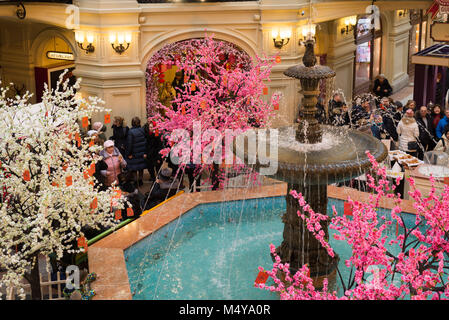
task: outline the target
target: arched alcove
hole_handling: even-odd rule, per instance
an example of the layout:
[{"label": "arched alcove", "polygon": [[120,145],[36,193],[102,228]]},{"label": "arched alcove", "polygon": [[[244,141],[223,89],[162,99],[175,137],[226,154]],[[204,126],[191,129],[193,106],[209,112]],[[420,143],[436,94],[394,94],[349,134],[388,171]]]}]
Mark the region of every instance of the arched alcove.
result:
[{"label": "arched alcove", "polygon": [[[193,41],[204,39],[204,33],[202,37],[191,38],[169,43],[162,46],[157,51],[153,51],[153,54],[147,61],[145,72],[146,103],[147,115],[155,111],[154,106],[159,102],[169,107],[171,101],[176,94],[175,89],[169,86],[174,80],[178,70],[175,61],[177,56],[182,55],[189,47]],[[213,41],[219,43],[223,48],[223,52],[233,52],[240,58],[235,64],[240,63],[240,66],[250,67],[251,63],[251,56],[246,51],[236,44],[213,36]],[[173,64],[165,65],[160,62],[168,57],[173,60]],[[172,92],[171,97],[168,98],[168,101],[162,101],[162,96],[167,96],[166,92]],[[184,78],[183,82],[187,82]]]},{"label": "arched alcove", "polygon": [[[74,83],[75,78],[71,72],[75,69],[76,52],[74,44],[73,33],[69,30],[62,30],[58,28],[51,27],[44,30],[37,35],[32,44],[31,49],[33,63],[35,82],[35,92],[36,102],[40,102],[45,82],[51,88],[53,88],[59,76],[66,69],[70,70],[66,77],[71,78],[70,83]],[[49,55],[48,52],[57,53],[53,55]]]}]

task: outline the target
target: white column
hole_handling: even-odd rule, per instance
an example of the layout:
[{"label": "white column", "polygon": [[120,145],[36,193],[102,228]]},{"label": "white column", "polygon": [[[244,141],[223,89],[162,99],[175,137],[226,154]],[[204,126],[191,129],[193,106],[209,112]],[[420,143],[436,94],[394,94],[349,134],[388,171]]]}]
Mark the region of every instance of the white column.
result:
[{"label": "white column", "polygon": [[404,17],[399,17],[396,10],[383,13],[384,36],[382,40],[384,48],[382,53],[383,57],[382,74],[383,72],[393,88],[393,92],[396,92],[404,87],[408,85],[409,80],[408,73],[409,35],[409,31],[411,28],[410,21],[408,15]]},{"label": "white column", "polygon": [[348,103],[352,100],[354,80],[354,61],[356,48],[353,31],[346,34],[341,34],[341,29],[344,25],[343,19],[342,19],[327,22],[328,30],[328,47],[327,64],[336,72],[335,89],[341,89],[343,92]]}]

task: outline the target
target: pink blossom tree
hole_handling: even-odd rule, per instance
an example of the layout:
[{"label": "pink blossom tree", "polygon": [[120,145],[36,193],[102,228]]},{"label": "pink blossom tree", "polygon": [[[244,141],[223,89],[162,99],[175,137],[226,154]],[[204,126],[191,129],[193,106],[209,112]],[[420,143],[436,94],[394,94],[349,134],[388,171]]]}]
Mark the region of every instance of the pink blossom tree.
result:
[{"label": "pink blossom tree", "polygon": [[[337,270],[338,277],[342,293],[329,289],[328,278],[324,280],[322,288],[316,289],[306,264],[294,275],[290,274],[288,264],[283,264],[275,252],[275,247],[271,244],[271,253],[276,257],[272,271],[265,271],[274,281],[274,285],[259,283],[254,284],[259,288],[279,292],[282,299],[316,300],[325,299],[357,300],[390,299],[447,299],[449,295],[448,277],[449,227],[449,187],[445,186],[444,192],[439,197],[434,186],[435,180],[431,178],[432,188],[428,196],[424,197],[415,186],[413,179],[409,179],[413,191],[409,192],[417,212],[414,225],[407,227],[403,218],[400,195],[395,193],[396,186],[400,184],[398,178],[393,184],[386,179],[386,168],[380,166],[367,151],[378,179],[367,173],[369,185],[374,191],[367,204],[347,199],[353,210],[352,217],[338,215],[334,206],[333,217],[316,213],[304,200],[301,194],[291,194],[299,200],[301,210],[297,213],[304,220],[309,231],[319,240],[330,256],[334,256],[334,251],[325,237],[319,221],[330,220],[329,228],[336,230],[334,236],[335,240],[345,241],[352,251],[351,257],[344,262],[345,267],[352,269],[348,278],[344,279],[341,270]],[[378,215],[377,209],[383,197],[394,199],[395,206],[388,216]],[[389,239],[386,231],[392,224],[404,231],[394,237]],[[281,274],[285,275],[285,281],[280,280]],[[391,250],[394,245],[398,250]],[[265,272],[261,267],[260,272]]]},{"label": "pink blossom tree", "polygon": [[[206,34],[205,38],[188,40],[168,45],[158,52],[151,60],[148,66],[148,89],[147,100],[149,119],[154,131],[166,136],[168,147],[162,151],[163,156],[167,156],[174,145],[180,141],[171,134],[178,129],[187,130],[192,138],[196,126],[202,132],[214,130],[215,137],[202,135],[201,139],[188,148],[191,153],[187,155],[188,163],[195,163],[200,169],[211,168],[213,172],[212,177],[217,178],[219,165],[217,163],[226,158],[222,148],[222,144],[217,137],[223,137],[232,131],[235,135],[250,128],[268,126],[279,106],[280,94],[276,92],[268,99],[268,89],[264,83],[270,81],[269,77],[272,67],[280,58],[255,57],[251,59],[248,55],[236,46],[226,42],[216,40]],[[183,82],[170,106],[163,105],[157,98],[157,85],[166,81],[162,72],[175,66],[184,76]],[[213,181],[214,188],[218,187],[218,178]],[[206,152],[213,144],[214,153]],[[181,168],[186,164],[182,163]]]}]

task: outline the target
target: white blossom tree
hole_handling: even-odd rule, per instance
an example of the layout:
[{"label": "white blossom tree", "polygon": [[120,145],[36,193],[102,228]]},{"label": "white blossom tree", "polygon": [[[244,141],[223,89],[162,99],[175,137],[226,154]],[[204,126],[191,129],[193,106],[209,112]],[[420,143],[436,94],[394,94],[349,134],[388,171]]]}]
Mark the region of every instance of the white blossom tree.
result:
[{"label": "white blossom tree", "polygon": [[87,245],[81,228],[88,227],[96,229],[114,225],[114,211],[124,209],[123,198],[112,188],[99,192],[94,174],[97,157],[95,153],[100,148],[88,140],[82,138],[80,124],[85,127],[94,112],[109,112],[102,107],[103,101],[90,96],[87,100],[76,97],[75,90],[79,88],[80,79],[73,87],[68,86],[68,80],[64,82],[62,74],[56,90],[45,89],[42,104],[32,106],[28,101],[30,97],[28,91],[23,97],[7,98],[8,88],[0,88],[0,185],[2,192],[0,207],[0,267],[5,273],[0,280],[2,286],[20,288],[19,292],[22,298],[26,297],[19,281],[24,277],[31,284],[32,299],[41,299],[38,263],[38,255],[49,257],[50,253],[60,260],[64,254],[82,252]]}]

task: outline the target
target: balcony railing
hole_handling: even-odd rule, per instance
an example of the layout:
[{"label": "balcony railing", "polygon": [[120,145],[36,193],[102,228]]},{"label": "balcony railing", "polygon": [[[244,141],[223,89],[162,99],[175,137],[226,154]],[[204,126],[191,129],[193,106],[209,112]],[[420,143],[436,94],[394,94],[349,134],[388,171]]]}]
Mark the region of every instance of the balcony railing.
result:
[{"label": "balcony railing", "polygon": [[137,0],[138,3],[208,3],[227,2],[239,2],[256,1],[260,1],[258,0]]},{"label": "balcony railing", "polygon": [[42,2],[45,3],[53,3],[72,4],[73,2],[73,0],[19,0],[0,0],[0,4],[9,4],[28,3]]}]

